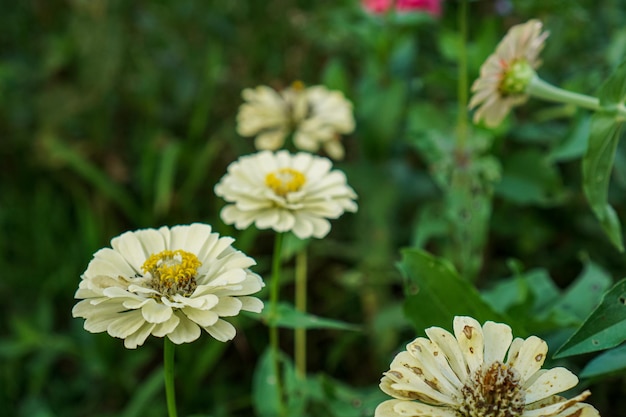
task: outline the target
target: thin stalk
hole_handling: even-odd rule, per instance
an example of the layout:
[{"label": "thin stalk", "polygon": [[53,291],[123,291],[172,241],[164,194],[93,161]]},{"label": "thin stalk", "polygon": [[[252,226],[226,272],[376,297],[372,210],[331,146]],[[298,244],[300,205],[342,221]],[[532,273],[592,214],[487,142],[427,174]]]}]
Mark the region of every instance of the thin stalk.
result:
[{"label": "thin stalk", "polygon": [[575,105],[584,108],[596,111],[602,108],[598,98],[581,94],[568,91],[555,86],[544,81],[536,75],[530,81],[526,88],[525,92],[531,96],[549,101],[558,102]]},{"label": "thin stalk", "polygon": [[169,417],[177,417],[176,401],[175,396],[174,371],[174,351],[175,347],[174,343],[170,341],[168,337],[164,337],[164,376],[166,395],[168,414]]},{"label": "thin stalk", "polygon": [[467,46],[468,33],[467,22],[467,0],[460,0],[460,6],[457,14],[460,38],[460,42],[458,60],[458,79],[457,88],[458,108],[457,131],[457,149],[462,151],[465,149],[468,137],[468,79]]},{"label": "thin stalk", "polygon": [[281,258],[283,235],[282,233],[277,233],[275,238],[273,258],[272,259],[272,272],[270,292],[270,323],[269,327],[270,333],[270,345],[272,353],[272,358],[274,370],[277,394],[278,398],[279,416],[286,416],[286,408],[284,403],[282,379],[280,370],[279,345],[279,335],[278,328],[275,321],[279,299],[280,279]]},{"label": "thin stalk", "polygon": [[[296,254],[295,267],[295,306],[298,311],[307,312],[307,249],[305,248]],[[295,330],[295,363],[298,376],[302,378],[306,376],[307,357],[306,344],[307,339],[306,334],[306,329],[299,328]]]}]

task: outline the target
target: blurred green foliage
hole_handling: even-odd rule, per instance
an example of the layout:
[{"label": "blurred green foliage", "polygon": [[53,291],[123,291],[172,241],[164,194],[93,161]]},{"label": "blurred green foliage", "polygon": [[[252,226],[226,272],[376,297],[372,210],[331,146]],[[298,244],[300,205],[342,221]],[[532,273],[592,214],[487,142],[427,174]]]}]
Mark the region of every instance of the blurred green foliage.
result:
[{"label": "blurred green foliage", "polygon": [[[492,131],[473,127],[471,144],[478,150],[468,175],[446,183],[454,163],[450,151],[455,133],[458,50],[457,0],[446,0],[441,20],[422,15],[370,16],[353,0],[181,1],[33,0],[8,2],[0,15],[0,251],[0,314],[0,408],[7,417],[164,416],[160,340],[149,339],[139,350],[125,350],[120,340],[84,332],[81,320],[70,318],[74,291],[93,253],[125,230],[202,221],[237,239],[235,245],[258,260],[257,272],[268,277],[272,233],[236,230],[221,223],[218,214],[223,203],[213,194],[213,187],[231,161],[254,150],[251,140],[235,135],[235,118],[242,88],[265,84],[279,89],[296,80],[342,90],[354,104],[358,131],[346,138],[347,160],[338,164],[359,195],[359,213],[336,220],[327,240],[310,242],[310,312],[357,325],[362,331],[316,330],[309,331],[311,377],[302,388],[302,415],[367,416],[384,397],[375,386],[397,349],[421,331],[410,323],[435,323],[421,305],[412,305],[421,317],[404,317],[403,277],[396,266],[404,247],[421,248],[453,260],[459,245],[471,244],[471,274],[486,303],[500,315],[530,314],[519,327],[546,338],[553,353],[600,300],[601,290],[569,299],[575,306],[586,296],[582,316],[566,312],[566,302],[551,306],[580,274],[580,260],[608,271],[586,279],[594,285],[626,276],[626,262],[605,237],[582,193],[580,159],[586,149],[589,112],[532,100],[514,111],[502,127]],[[626,48],[626,13],[620,0],[486,0],[470,2],[468,61],[471,81],[508,27],[531,18],[541,19],[550,33],[539,72],[545,80],[590,95],[623,59]],[[267,345],[267,328],[256,319],[243,315],[235,320],[239,333],[232,343],[222,344],[206,337],[177,349],[177,389],[181,416],[248,416],[260,407],[254,405],[253,376]],[[593,405],[613,416],[625,416],[624,381],[596,369],[589,371]],[[608,199],[623,223],[626,194],[625,148],[620,144]],[[466,241],[450,239],[450,228],[464,224],[463,209],[470,200],[476,222],[464,229]],[[590,357],[568,358],[567,366],[579,370]],[[482,178],[475,194],[467,194],[467,180]],[[283,350],[291,351],[290,333],[285,333]],[[286,299],[292,295],[289,278],[283,288]]]}]

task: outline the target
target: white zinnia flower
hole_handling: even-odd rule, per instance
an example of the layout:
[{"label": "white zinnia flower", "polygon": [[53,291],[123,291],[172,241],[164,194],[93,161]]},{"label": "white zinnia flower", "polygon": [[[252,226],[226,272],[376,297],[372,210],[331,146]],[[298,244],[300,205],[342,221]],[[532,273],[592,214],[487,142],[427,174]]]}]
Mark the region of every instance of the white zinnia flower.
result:
[{"label": "white zinnia flower", "polygon": [[111,247],[97,251],[84,273],[74,298],[81,299],[72,310],[73,316],[85,318],[84,328],[92,333],[107,332],[111,336],[124,339],[124,346],[131,349],[143,344],[148,336],[167,337],[175,344],[195,341],[200,335],[202,328],[219,341],[226,341],[235,337],[235,328],[220,317],[235,316],[241,311],[261,312],[263,304],[258,298],[247,296],[259,291],[265,285],[260,277],[248,269],[256,261],[230,246],[234,239],[213,233],[210,226],[202,223],[170,228],[146,229],[125,233],[111,240]]},{"label": "white zinnia flower", "polygon": [[230,203],[221,210],[221,219],[228,224],[233,224],[239,229],[244,229],[253,223],[260,229],[272,229],[278,232],[291,231],[302,240],[311,236],[321,238],[327,235],[330,230],[330,224],[328,220],[337,218],[347,211],[353,212],[357,211],[356,195],[352,188],[346,184],[345,174],[337,170],[331,170],[332,164],[329,159],[302,152],[293,155],[286,151],[273,152],[263,151],[258,153],[242,157],[228,166],[228,172],[215,187],[215,193]]},{"label": "white zinnia flower", "polygon": [[294,132],[294,145],[299,149],[315,152],[322,148],[333,159],[343,159],[344,151],[339,135],[351,133],[355,126],[351,102],[346,99],[341,92],[328,90],[325,86],[305,87],[301,82],[295,82],[292,86],[278,92],[266,86],[243,90],[242,95],[245,101],[241,106],[237,118],[237,132],[243,136],[255,136],[255,147],[260,150],[277,150],[283,146],[287,135]]},{"label": "white zinnia flower", "polygon": [[498,45],[494,54],[490,55],[480,69],[480,76],[472,86],[473,95],[469,104],[470,108],[478,107],[474,114],[474,123],[484,120],[487,126],[494,127],[500,123],[513,107],[526,103],[528,96],[525,91],[528,84],[535,75],[535,70],[541,63],[538,57],[544,46],[544,41],[550,33],[542,31],[542,23],[536,19],[528,22],[511,27],[507,34]]},{"label": "white zinnia flower", "polygon": [[599,416],[597,410],[590,405],[580,402],[590,395],[589,390],[569,400],[554,394],[568,390],[578,384],[578,378],[567,369],[560,367],[547,370],[541,369],[547,353],[547,343],[534,335],[526,339],[517,338],[513,340],[511,329],[508,325],[488,321],[482,326],[472,317],[454,317],[454,335],[441,328],[433,327],[426,330],[427,338],[418,338],[407,345],[407,350],[398,354],[380,382],[381,389],[395,399],[386,401],[377,406],[375,417],[421,416],[436,417],[586,417]]}]

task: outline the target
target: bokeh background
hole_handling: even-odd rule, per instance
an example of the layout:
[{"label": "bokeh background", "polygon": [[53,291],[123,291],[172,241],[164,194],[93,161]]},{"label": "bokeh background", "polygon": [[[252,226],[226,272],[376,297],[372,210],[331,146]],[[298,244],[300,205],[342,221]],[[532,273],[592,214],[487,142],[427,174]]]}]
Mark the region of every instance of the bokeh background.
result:
[{"label": "bokeh background", "polygon": [[[404,280],[396,265],[403,247],[421,247],[453,260],[456,246],[441,219],[447,199],[438,179],[439,156],[454,140],[457,112],[458,57],[460,49],[457,0],[443,0],[441,17],[418,12],[382,15],[368,13],[357,0],[177,0],[32,0],[4,2],[0,16],[0,406],[1,415],[20,417],[136,417],[165,415],[160,340],[152,338],[138,350],[125,350],[121,340],[84,331],[81,319],[71,319],[74,291],[93,253],[123,231],[201,221],[238,240],[234,245],[259,261],[255,271],[268,278],[273,236],[269,231],[239,231],[221,223],[218,215],[223,203],[212,190],[230,162],[253,151],[253,140],[236,135],[236,115],[242,89],[263,84],[281,89],[296,80],[340,90],[354,103],[357,131],[344,138],[347,159],[337,163],[359,195],[359,212],[334,221],[332,233],[322,241],[309,242],[309,308],[315,314],[361,325],[361,331],[318,330],[309,332],[309,369],[319,388],[307,403],[306,416],[368,416],[385,396],[378,391],[377,382],[398,349],[421,332],[403,312]],[[490,156],[484,172],[493,172],[483,209],[487,219],[484,240],[480,228],[467,239],[477,239],[473,277],[476,287],[487,291],[519,269],[545,271],[559,288],[568,288],[591,259],[612,281],[626,276],[626,262],[603,235],[582,194],[580,168],[589,122],[588,112],[532,100],[494,130],[475,127],[481,153]],[[470,80],[510,26],[538,17],[550,32],[539,73],[545,80],[572,90],[592,95],[605,77],[622,61],[626,47],[626,10],[621,0],[484,0],[469,2],[467,57]],[[178,399],[181,416],[255,416],[252,388],[257,361],[267,345],[267,327],[252,315],[234,318],[239,333],[233,342],[222,344],[207,336],[177,349]],[[616,374],[583,381],[594,393],[590,401],[607,416],[624,416],[624,379]],[[610,200],[622,218],[626,201],[626,154],[619,148]],[[284,298],[292,298],[290,250],[286,251]],[[593,355],[570,359],[569,367],[579,370]],[[544,334],[554,350],[564,337]],[[289,331],[282,338],[284,351],[293,349]]]}]

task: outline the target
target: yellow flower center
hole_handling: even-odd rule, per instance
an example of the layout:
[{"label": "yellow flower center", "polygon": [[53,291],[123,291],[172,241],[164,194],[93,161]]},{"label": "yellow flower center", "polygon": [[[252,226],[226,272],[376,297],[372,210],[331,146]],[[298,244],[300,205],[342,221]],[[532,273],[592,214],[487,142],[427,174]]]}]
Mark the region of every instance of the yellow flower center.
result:
[{"label": "yellow flower center", "polygon": [[463,401],[459,410],[461,415],[465,417],[481,417],[485,416],[502,417],[518,417],[522,415],[525,407],[525,392],[520,382],[519,373],[514,369],[500,362],[495,362],[488,367],[476,370],[462,389]]},{"label": "yellow flower center", "polygon": [[289,193],[299,191],[306,182],[306,178],[304,174],[292,168],[282,168],[278,170],[267,174],[265,178],[265,184],[270,188],[278,195],[284,197]]},{"label": "yellow flower center", "polygon": [[144,263],[141,268],[144,273],[149,273],[152,277],[152,287],[161,293],[166,295],[181,294],[187,296],[193,293],[197,285],[195,280],[197,271],[201,264],[196,255],[182,250],[165,250],[159,253],[151,255]]}]

